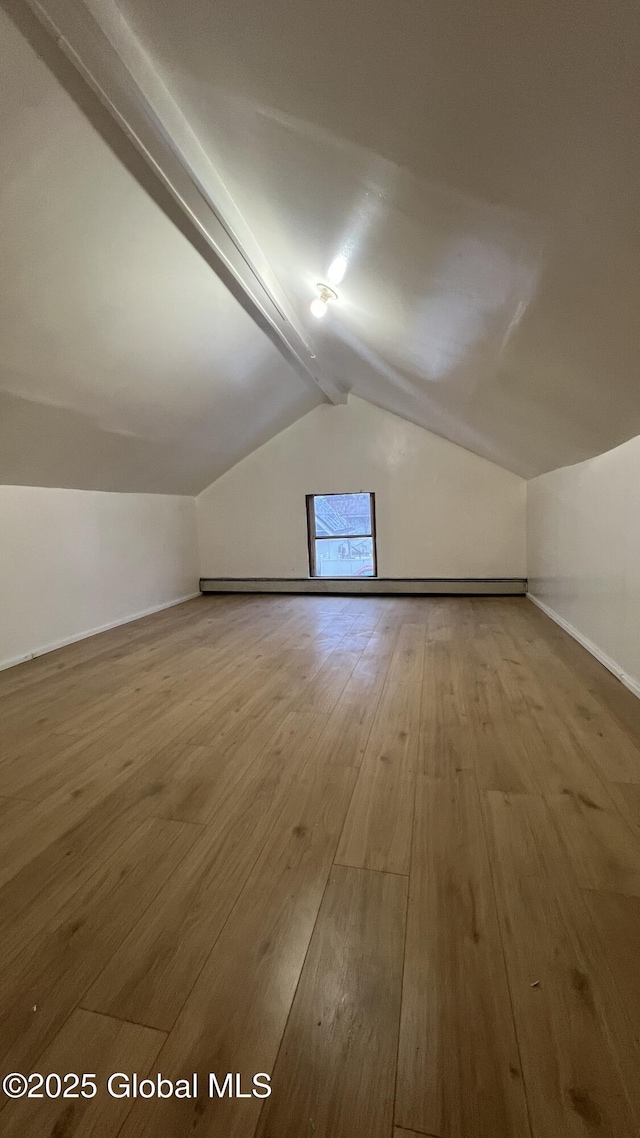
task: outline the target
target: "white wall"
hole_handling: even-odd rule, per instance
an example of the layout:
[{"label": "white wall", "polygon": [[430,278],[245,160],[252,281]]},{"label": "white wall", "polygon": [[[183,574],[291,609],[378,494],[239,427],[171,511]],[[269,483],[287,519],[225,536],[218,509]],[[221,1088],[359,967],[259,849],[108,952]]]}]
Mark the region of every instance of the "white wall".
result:
[{"label": "white wall", "polygon": [[378,571],[381,577],[524,577],[526,573],[525,506],[526,485],[523,479],[446,440],[359,399],[351,397],[345,406],[321,405],[243,460],[199,495],[197,502],[201,576],[306,578],[308,571],[305,495],[309,493],[373,491],[376,495]]},{"label": "white wall", "polygon": [[197,545],[194,499],[186,497],[145,494],[124,494],[65,489],[0,486],[0,667],[135,617],[198,592]]},{"label": "white wall", "polygon": [[541,602],[559,621],[640,695],[640,436],[594,459],[540,476],[528,483],[528,539],[529,585],[531,595]]}]

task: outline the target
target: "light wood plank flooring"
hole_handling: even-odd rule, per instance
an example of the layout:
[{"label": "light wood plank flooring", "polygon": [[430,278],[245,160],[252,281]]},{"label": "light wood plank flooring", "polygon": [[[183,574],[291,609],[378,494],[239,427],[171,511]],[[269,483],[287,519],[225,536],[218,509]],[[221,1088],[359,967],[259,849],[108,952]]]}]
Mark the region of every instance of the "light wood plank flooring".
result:
[{"label": "light wood plank flooring", "polygon": [[[224,597],[204,597],[0,673],[0,1072],[96,1073],[96,1098],[0,1100],[0,1135],[52,1138],[421,1138],[638,1138],[640,1128],[640,702],[524,598]],[[111,1072],[199,1080],[197,1098],[113,1098],[105,1085]],[[209,1096],[209,1072],[223,1085],[228,1072],[244,1097]],[[271,1076],[271,1098],[250,1094],[257,1072]]]}]

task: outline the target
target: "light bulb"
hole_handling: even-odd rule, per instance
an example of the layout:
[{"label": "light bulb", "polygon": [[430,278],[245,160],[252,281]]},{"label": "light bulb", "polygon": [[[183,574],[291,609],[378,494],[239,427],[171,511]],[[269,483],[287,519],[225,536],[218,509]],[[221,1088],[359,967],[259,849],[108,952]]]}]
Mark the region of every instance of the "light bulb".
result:
[{"label": "light bulb", "polygon": [[317,285],[318,295],[310,304],[310,312],[318,319],[323,318],[326,314],[329,301],[337,301],[337,296],[334,290],[320,281]]}]

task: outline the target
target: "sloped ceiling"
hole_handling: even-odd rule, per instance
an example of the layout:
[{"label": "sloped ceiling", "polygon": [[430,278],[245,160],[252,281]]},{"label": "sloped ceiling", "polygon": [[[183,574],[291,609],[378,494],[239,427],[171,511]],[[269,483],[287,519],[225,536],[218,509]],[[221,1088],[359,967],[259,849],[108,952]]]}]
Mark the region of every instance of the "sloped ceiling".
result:
[{"label": "sloped ceiling", "polygon": [[[640,433],[640,136],[636,127],[640,90],[640,7],[635,0],[537,0],[532,5],[506,0],[360,0],[268,0],[195,0],[160,5],[154,0],[120,0],[119,8],[201,144],[240,220],[296,322],[311,342],[321,370],[355,393],[528,477],[591,456]],[[199,490],[255,447],[320,401],[320,391],[296,373],[97,132],[1,11],[0,240],[0,482],[190,493]],[[338,300],[322,323],[313,320],[308,304],[336,257],[344,257]],[[96,14],[113,0],[84,0]]]},{"label": "sloped ceiling", "polygon": [[195,250],[119,160],[4,13],[0,9],[0,483],[143,492],[195,494],[242,457],[321,401],[320,391],[299,377]]},{"label": "sloped ceiling", "polygon": [[[316,338],[319,359],[353,391],[527,476],[588,457],[640,432],[640,131],[640,6],[636,0],[536,0],[531,4],[512,0],[362,0],[355,4],[339,0],[188,0],[176,6],[148,0],[120,0],[120,8],[148,50],[220,172],[301,320]],[[339,253],[349,262],[336,305],[320,327],[307,312],[314,287]]]}]

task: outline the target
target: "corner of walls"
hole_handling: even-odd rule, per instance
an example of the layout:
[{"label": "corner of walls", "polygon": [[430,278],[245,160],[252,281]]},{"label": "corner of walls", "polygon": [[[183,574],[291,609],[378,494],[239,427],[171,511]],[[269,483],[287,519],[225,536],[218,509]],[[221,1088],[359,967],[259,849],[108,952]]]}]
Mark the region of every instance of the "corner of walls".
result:
[{"label": "corner of walls", "polygon": [[193,497],[0,485],[0,531],[2,535],[2,557],[0,561],[0,670],[199,595],[196,511]]},{"label": "corner of walls", "polygon": [[640,436],[593,459],[541,475],[527,483],[527,550],[530,599],[616,676],[636,697],[640,695]]},{"label": "corner of walls", "polygon": [[566,620],[557,612],[533,593],[529,591],[527,595],[530,601],[561,627],[615,676],[635,695],[640,699],[640,681],[627,674],[613,658],[599,648],[600,647],[587,637],[582,634],[576,627]]}]

